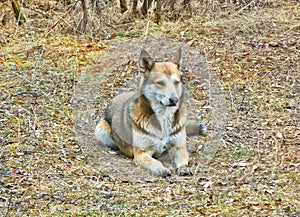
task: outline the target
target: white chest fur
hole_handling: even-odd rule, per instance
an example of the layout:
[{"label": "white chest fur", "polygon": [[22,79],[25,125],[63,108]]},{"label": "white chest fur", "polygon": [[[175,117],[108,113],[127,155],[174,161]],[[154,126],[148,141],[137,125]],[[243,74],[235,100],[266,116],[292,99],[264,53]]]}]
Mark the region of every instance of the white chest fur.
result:
[{"label": "white chest fur", "polygon": [[[182,126],[184,121],[182,123],[178,123],[174,127],[174,115],[176,111],[176,107],[167,107],[167,108],[156,111],[155,118],[152,119],[157,121],[155,124],[150,122],[146,129],[147,133],[140,133],[142,132],[133,133],[133,138],[135,142],[141,148],[151,148],[155,152],[159,153],[163,153],[171,145],[177,145],[184,144],[186,139],[185,131],[184,129],[177,133],[173,133],[178,130],[178,127]],[[159,124],[159,126],[156,125]]]}]

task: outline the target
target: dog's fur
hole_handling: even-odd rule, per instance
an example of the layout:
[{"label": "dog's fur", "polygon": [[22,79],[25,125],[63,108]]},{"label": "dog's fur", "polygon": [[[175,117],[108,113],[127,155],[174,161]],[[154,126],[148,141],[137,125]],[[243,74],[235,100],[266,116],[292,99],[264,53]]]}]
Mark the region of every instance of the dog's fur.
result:
[{"label": "dog's fur", "polygon": [[184,90],[182,80],[182,75],[179,68],[181,56],[181,49],[178,49],[177,53],[172,61],[168,62],[155,62],[145,50],[141,51],[139,63],[141,68],[143,69],[142,78],[139,84],[138,91],[134,92],[127,92],[115,97],[107,108],[105,115],[98,123],[95,130],[95,137],[102,143],[114,149],[118,149],[127,156],[134,159],[137,164],[148,169],[154,174],[158,176],[169,176],[171,173],[170,169],[165,166],[157,159],[166,154],[170,154],[178,175],[191,175],[192,172],[188,166],[189,157],[187,149],[186,140],[186,135],[206,135],[207,131],[205,126],[202,122],[192,121],[187,121],[187,117],[186,106],[184,102]]}]

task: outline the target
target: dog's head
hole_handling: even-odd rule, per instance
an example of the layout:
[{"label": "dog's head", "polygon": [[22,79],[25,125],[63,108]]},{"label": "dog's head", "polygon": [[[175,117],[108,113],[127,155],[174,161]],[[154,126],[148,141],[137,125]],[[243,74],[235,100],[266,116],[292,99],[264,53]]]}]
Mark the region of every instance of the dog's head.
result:
[{"label": "dog's head", "polygon": [[141,82],[141,90],[143,95],[153,104],[157,106],[164,107],[178,107],[182,99],[183,95],[183,88],[182,84],[180,67],[181,53],[180,47],[172,61],[166,62],[155,62],[145,50],[142,49],[139,62],[140,66],[143,70],[144,78],[143,82]]}]

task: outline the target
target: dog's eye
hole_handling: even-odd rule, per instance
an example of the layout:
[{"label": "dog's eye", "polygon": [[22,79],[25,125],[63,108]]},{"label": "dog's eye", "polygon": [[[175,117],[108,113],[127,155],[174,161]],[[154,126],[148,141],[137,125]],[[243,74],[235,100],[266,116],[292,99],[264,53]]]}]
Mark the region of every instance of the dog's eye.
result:
[{"label": "dog's eye", "polygon": [[163,81],[157,81],[156,84],[160,86],[164,86],[165,84],[165,82]]},{"label": "dog's eye", "polygon": [[180,81],[175,81],[174,84],[175,86],[179,85]]}]

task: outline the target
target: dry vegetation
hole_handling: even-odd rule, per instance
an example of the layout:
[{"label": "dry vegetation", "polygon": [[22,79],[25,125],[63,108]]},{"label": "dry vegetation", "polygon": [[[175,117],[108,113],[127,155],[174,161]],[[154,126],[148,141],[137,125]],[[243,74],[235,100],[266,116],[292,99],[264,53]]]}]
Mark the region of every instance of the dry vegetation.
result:
[{"label": "dry vegetation", "polygon": [[[249,1],[241,5],[221,3],[217,1],[206,1],[194,6],[193,17],[183,15],[176,21],[163,20],[161,25],[156,24],[149,18],[126,22],[126,17],[116,16],[120,21],[107,14],[112,8],[102,11],[103,20],[98,24],[99,28],[85,35],[74,35],[77,23],[75,14],[80,12],[80,8],[71,9],[51,1],[33,1],[29,8],[23,9],[27,19],[23,25],[17,27],[8,1],[0,1],[0,178],[0,216],[300,216],[300,69],[299,65],[300,35],[300,2],[296,0],[279,1]],[[119,41],[142,38],[144,35],[175,39],[200,51],[209,61],[211,73],[217,75],[223,86],[226,97],[228,121],[218,150],[209,162],[202,162],[202,152],[194,152],[191,163],[197,165],[198,171],[193,177],[149,178],[137,181],[118,178],[115,171],[107,172],[102,164],[119,162],[124,167],[134,168],[132,161],[113,154],[106,149],[101,151],[110,157],[98,160],[86,151],[92,144],[77,141],[73,109],[74,96],[89,66],[97,73],[96,67],[101,63],[101,56],[110,45]],[[89,105],[94,108],[105,106],[99,97]],[[107,88],[100,93],[107,98],[112,97]],[[118,83],[111,87],[118,88]]]}]

